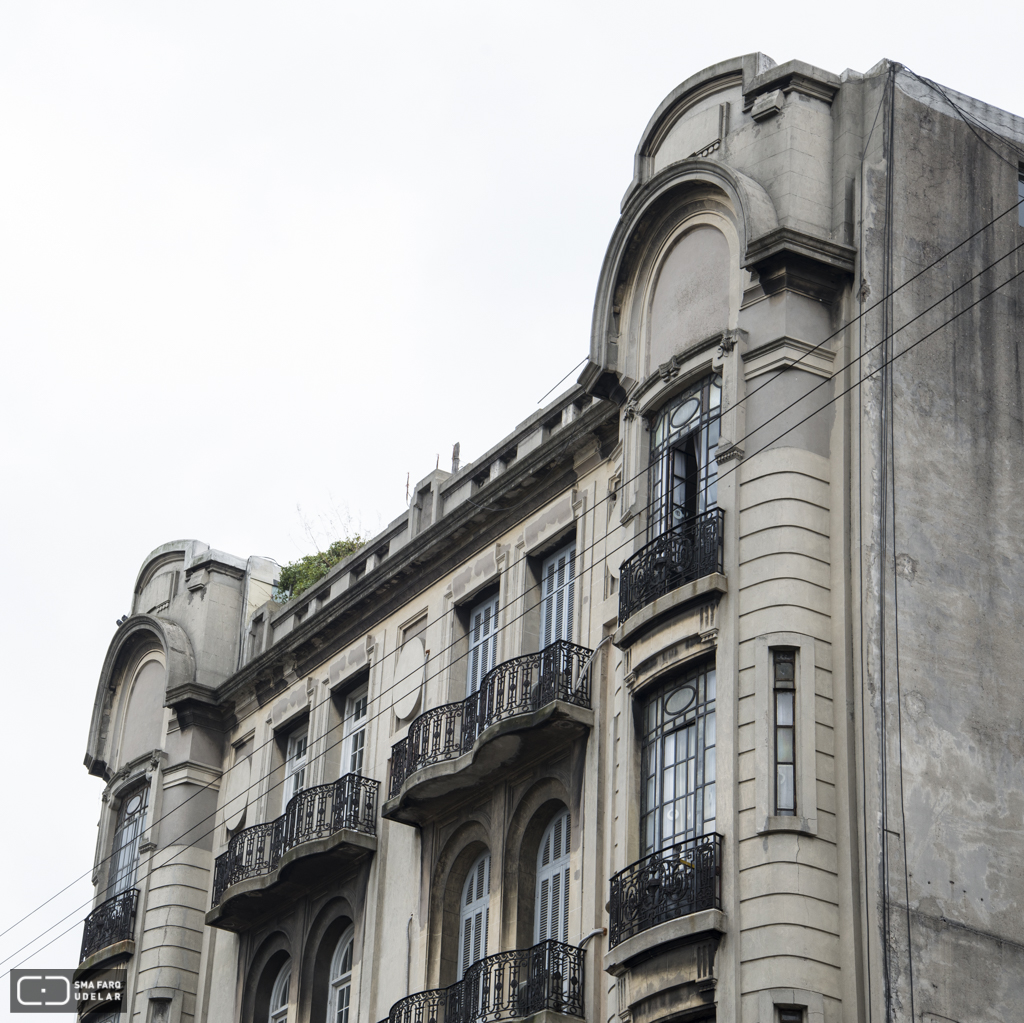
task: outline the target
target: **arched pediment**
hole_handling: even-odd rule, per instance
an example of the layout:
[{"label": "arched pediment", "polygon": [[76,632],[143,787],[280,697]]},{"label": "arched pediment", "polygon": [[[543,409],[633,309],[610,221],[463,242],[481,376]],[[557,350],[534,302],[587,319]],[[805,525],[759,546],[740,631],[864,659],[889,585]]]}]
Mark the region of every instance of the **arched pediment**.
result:
[{"label": "arched pediment", "polygon": [[718,161],[703,159],[687,159],[671,165],[637,189],[630,198],[616,226],[602,265],[593,314],[590,361],[578,381],[592,393],[622,401],[626,396],[619,382],[621,372],[619,342],[621,331],[619,316],[622,298],[643,255],[647,240],[655,235],[680,206],[690,200],[718,207],[729,219],[738,237],[742,264],[750,245],[779,227],[775,206],[765,189],[753,179]]},{"label": "arched pediment", "polygon": [[106,759],[110,737],[108,733],[112,709],[128,674],[127,670],[150,650],[159,650],[164,657],[167,689],[192,682],[195,678],[195,657],[188,635],[176,624],[150,615],[140,614],[127,619],[118,629],[108,648],[98,682],[85,759],[85,764],[90,773],[109,780],[110,773]]}]

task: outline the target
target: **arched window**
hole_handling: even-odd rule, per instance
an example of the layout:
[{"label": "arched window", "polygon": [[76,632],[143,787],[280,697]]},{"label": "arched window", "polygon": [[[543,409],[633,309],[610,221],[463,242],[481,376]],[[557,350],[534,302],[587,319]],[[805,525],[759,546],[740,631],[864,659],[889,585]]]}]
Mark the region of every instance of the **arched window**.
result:
[{"label": "arched window", "polygon": [[549,937],[567,943],[568,927],[568,904],[570,812],[563,809],[555,815],[543,834],[538,852],[534,942],[539,943]]},{"label": "arched window", "polygon": [[457,979],[461,980],[469,967],[486,956],[487,934],[489,915],[490,851],[480,854],[471,867],[464,886],[460,903],[460,936],[458,974]]},{"label": "arched window", "polygon": [[289,958],[281,967],[275,980],[271,995],[269,1007],[268,1023],[287,1023],[290,991],[291,963]]},{"label": "arched window", "polygon": [[328,1015],[328,1023],[349,1023],[349,1017],[351,990],[351,979],[353,956],[353,929],[351,925],[342,935],[338,942],[333,956],[330,973],[330,989]]},{"label": "arched window", "polygon": [[651,538],[684,530],[688,520],[715,507],[717,502],[717,447],[719,442],[722,380],[718,375],[707,377],[674,399],[656,414],[651,424],[650,487],[649,530]]},{"label": "arched window", "polygon": [[641,841],[644,856],[715,831],[716,815],[715,781],[716,773],[716,739],[715,716],[716,677],[714,662],[701,662],[683,676],[665,684],[648,697],[644,705],[642,760]]},{"label": "arched window", "polygon": [[134,887],[140,840],[145,824],[149,790],[146,786],[125,797],[120,808],[114,836],[110,869],[110,882],[108,886],[108,897],[112,897]]}]

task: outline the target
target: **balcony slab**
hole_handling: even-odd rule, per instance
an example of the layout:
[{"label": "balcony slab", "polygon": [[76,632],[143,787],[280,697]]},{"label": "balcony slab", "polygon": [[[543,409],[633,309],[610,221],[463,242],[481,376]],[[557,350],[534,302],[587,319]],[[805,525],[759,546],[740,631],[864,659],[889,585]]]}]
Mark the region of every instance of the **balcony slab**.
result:
[{"label": "balcony slab", "polygon": [[713,934],[726,934],[726,914],[718,909],[708,909],[689,914],[654,926],[622,942],[607,952],[604,957],[604,970],[616,977],[624,975],[634,964],[650,958],[659,953]]},{"label": "balcony slab", "polygon": [[442,813],[464,797],[467,789],[486,783],[499,773],[505,773],[513,766],[544,755],[555,745],[562,745],[583,736],[594,726],[593,710],[555,699],[538,710],[498,721],[482,732],[471,749],[460,757],[423,767],[407,777],[398,794],[382,804],[383,818],[418,826]]},{"label": "balcony slab", "polygon": [[240,933],[247,930],[273,915],[324,880],[325,875],[348,873],[373,855],[377,847],[377,837],[358,831],[342,829],[324,838],[301,843],[283,854],[278,864],[272,871],[236,882],[225,889],[220,902],[204,916],[207,925]]},{"label": "balcony slab", "polygon": [[103,967],[109,968],[119,966],[131,958],[135,952],[135,941],[131,939],[125,939],[99,949],[80,963],[76,973]]},{"label": "balcony slab", "polygon": [[674,615],[692,603],[711,594],[723,594],[728,592],[727,581],[725,574],[715,572],[687,583],[655,599],[622,623],[613,635],[613,643],[620,648],[628,647],[637,639],[654,627],[659,621]]}]

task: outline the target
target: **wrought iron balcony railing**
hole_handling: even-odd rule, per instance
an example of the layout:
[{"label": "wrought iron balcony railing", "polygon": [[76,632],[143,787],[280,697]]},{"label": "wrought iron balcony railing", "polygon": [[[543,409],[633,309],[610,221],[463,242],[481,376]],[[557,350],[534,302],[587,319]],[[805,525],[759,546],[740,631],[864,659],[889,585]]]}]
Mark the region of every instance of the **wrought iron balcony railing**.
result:
[{"label": "wrought iron balcony railing", "polygon": [[527,1017],[545,1009],[584,1018],[583,991],[583,952],[575,947],[548,938],[529,949],[508,951],[484,958],[467,969],[463,980],[447,988],[415,993],[395,1003],[383,1023],[487,1023]]},{"label": "wrought iron balcony railing", "polygon": [[556,699],[590,708],[590,684],[588,663],[592,650],[564,641],[557,641],[538,653],[521,656],[499,664],[484,677],[479,690],[462,701],[428,709],[411,723],[407,736],[392,747],[389,799],[398,794],[409,775],[428,765],[454,759],[470,751],[481,733],[497,721],[534,711]]},{"label": "wrought iron balcony railing", "polygon": [[651,602],[686,583],[723,570],[723,512],[718,508],[686,520],[671,531],[656,538],[621,564],[619,584],[619,623],[623,622]]},{"label": "wrought iron balcony railing", "polygon": [[139,892],[135,887],[118,894],[102,903],[86,917],[80,956],[80,963],[101,949],[121,941],[131,939],[134,933],[134,926]]},{"label": "wrought iron balcony railing", "polygon": [[348,774],[334,782],[310,788],[297,793],[289,802],[284,814],[272,821],[245,829],[231,838],[227,850],[215,860],[212,906],[217,906],[225,890],[231,885],[248,878],[270,873],[277,867],[282,856],[291,849],[304,843],[330,836],[342,830],[351,830],[374,835],[376,827],[376,810],[379,782],[356,774]]},{"label": "wrought iron balcony railing", "polygon": [[671,847],[647,856],[612,877],[610,887],[609,918],[609,948],[658,924],[703,910],[722,907],[720,887],[722,835],[710,834]]}]

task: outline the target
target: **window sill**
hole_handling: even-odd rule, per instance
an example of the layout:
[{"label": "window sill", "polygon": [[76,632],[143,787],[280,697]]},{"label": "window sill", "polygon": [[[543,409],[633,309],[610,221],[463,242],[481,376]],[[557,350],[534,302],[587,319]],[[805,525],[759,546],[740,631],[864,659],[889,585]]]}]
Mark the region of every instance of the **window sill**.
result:
[{"label": "window sill", "polygon": [[804,834],[817,836],[817,819],[794,816],[772,816],[766,817],[758,828],[757,834],[765,834],[778,832]]}]

